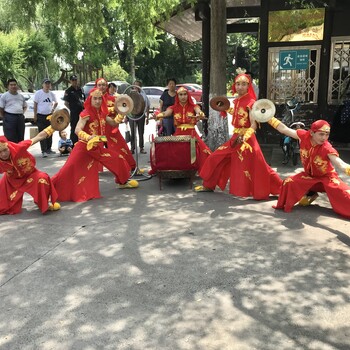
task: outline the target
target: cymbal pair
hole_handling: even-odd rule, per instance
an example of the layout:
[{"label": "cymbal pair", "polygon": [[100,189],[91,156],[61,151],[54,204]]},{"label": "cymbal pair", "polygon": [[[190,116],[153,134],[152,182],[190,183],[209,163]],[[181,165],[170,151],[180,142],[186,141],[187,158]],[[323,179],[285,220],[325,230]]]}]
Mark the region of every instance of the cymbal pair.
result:
[{"label": "cymbal pair", "polygon": [[[270,100],[266,99],[259,99],[253,104],[251,112],[253,117],[258,122],[268,122],[271,118],[275,116],[276,110],[274,103]],[[226,96],[216,96],[218,97],[213,97],[210,101],[211,108],[217,111],[226,111],[230,108],[230,103]]]}]

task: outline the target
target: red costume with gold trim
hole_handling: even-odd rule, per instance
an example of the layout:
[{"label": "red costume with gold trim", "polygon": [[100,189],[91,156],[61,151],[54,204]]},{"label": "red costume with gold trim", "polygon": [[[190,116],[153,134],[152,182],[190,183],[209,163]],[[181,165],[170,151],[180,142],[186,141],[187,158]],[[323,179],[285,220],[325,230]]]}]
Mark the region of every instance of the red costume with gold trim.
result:
[{"label": "red costume with gold trim", "polygon": [[[334,155],[339,156],[338,152],[333,148],[331,144],[327,141],[320,145],[314,145],[312,144],[310,131],[299,129],[297,133],[300,140],[300,157],[305,171],[290,177],[284,180],[280,195],[277,204],[274,208],[278,209],[282,209],[286,212],[291,212],[294,205],[298,203],[305,194],[310,191],[319,192],[326,192],[333,209],[335,212],[345,217],[350,218],[350,187],[340,179],[331,162],[328,155]],[[326,126],[329,133],[330,128],[328,123],[319,119],[317,122],[313,123],[313,127],[312,131],[322,131],[322,127]]]},{"label": "red costume with gold trim", "polygon": [[[106,128],[106,134],[108,141],[108,147],[110,147],[119,153],[123,155],[132,169],[136,168],[136,163],[130,150],[126,142],[119,129],[119,126],[113,127],[107,123]],[[116,96],[112,96],[107,93],[103,95],[103,97],[107,104],[108,112],[109,116],[114,119],[117,114],[115,110],[115,102]]]},{"label": "red costume with gold trim", "polygon": [[[270,194],[276,195],[279,193],[282,181],[278,175],[266,162],[263,155],[254,133],[242,144],[236,141],[238,137],[242,137],[251,126],[249,115],[249,111],[255,101],[255,94],[251,85],[249,75],[241,74],[236,77],[235,82],[242,78],[249,82],[248,93],[234,100],[234,108],[232,116],[232,124],[234,128],[234,133],[231,139],[222,145],[214,152],[209,157],[205,163],[203,168],[199,175],[204,180],[202,186],[214,190],[217,185],[222,191],[226,187],[228,180],[230,180],[229,193],[236,196],[245,197],[252,197],[257,200],[267,199]],[[235,94],[235,85],[233,85],[233,91]]]},{"label": "red costume with gold trim", "polygon": [[[136,167],[136,163],[128,146],[126,142],[119,129],[119,126],[113,127],[108,124],[106,126],[106,136],[108,140],[108,147],[110,147],[119,153],[124,156],[132,170]],[[117,115],[115,108],[115,102],[116,96],[109,95],[108,91],[103,94],[103,100],[108,110],[108,116],[114,119]],[[103,82],[107,87],[108,83],[107,80],[103,78],[98,78],[95,82],[95,88],[99,82]],[[103,171],[103,167],[100,166],[100,171]]]},{"label": "red costume with gold trim", "polygon": [[32,144],[32,140],[26,140],[17,144],[9,141],[4,136],[0,136],[0,148],[8,148],[10,152],[10,158],[7,160],[0,160],[0,173],[6,173],[0,180],[0,214],[17,214],[21,212],[23,199],[23,194],[26,192],[32,196],[42,213],[44,213],[48,210],[49,202],[55,203],[57,199],[57,194],[49,175],[36,169],[36,163],[35,159],[27,150]]},{"label": "red costume with gold trim", "polygon": [[[199,107],[193,101],[190,92],[182,87],[177,90],[177,93],[175,99],[175,104],[167,109],[173,111],[175,131],[174,136],[189,135],[197,139],[196,146],[196,155],[198,162],[199,172],[201,169],[205,161],[211,153],[211,151],[209,148],[199,136],[196,131],[195,127],[198,121],[198,117],[196,115],[195,106]],[[187,101],[185,105],[182,105],[179,100],[178,93],[182,91],[187,91]]]},{"label": "red costume with gold trim", "polygon": [[[115,183],[126,183],[130,175],[130,167],[123,156],[111,148],[106,149],[103,142],[100,142],[91,149],[87,150],[87,142],[80,139],[75,146],[67,161],[57,174],[52,177],[52,180],[58,193],[60,201],[68,201],[81,202],[101,197],[99,189],[99,164],[103,165],[115,175]],[[80,117],[88,120],[84,127],[83,131],[90,135],[105,135],[106,131],[106,119],[108,112],[106,104],[103,102],[99,110],[91,106],[92,93],[97,90],[92,90],[84,105],[85,109],[81,112]]]}]

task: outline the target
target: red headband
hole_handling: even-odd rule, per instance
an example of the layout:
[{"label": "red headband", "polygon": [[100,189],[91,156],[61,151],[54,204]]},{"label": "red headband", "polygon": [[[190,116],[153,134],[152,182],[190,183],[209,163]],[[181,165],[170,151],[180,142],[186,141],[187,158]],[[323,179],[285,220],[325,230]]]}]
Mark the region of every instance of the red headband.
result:
[{"label": "red headband", "polygon": [[330,125],[327,121],[320,119],[322,120],[318,120],[313,123],[312,122],[311,128],[310,130],[314,132],[319,132],[317,131],[326,132],[330,132]]},{"label": "red headband", "polygon": [[256,100],[257,98],[252,85],[250,76],[246,74],[241,74],[237,75],[232,86],[232,92],[234,95],[237,91],[236,90],[235,84],[238,82],[244,82],[248,83],[248,93],[252,99]]},{"label": "red headband", "polygon": [[96,78],[95,85],[97,88],[97,84],[100,82],[104,82],[106,85],[107,87],[108,83],[107,80],[104,78],[98,78],[97,80]]},{"label": "red headband", "polygon": [[190,105],[194,106],[196,105],[193,101],[191,94],[185,87],[180,87],[177,91],[175,98],[175,104],[180,104],[180,101],[178,96],[179,92],[186,92],[187,94],[187,103]]}]

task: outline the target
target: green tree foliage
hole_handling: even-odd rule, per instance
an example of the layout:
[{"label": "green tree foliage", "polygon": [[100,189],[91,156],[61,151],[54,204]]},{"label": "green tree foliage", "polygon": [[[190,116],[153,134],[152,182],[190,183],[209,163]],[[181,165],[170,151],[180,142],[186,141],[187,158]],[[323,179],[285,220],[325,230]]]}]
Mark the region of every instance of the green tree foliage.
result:
[{"label": "green tree foliage", "polygon": [[312,9],[295,10],[281,11],[277,11],[270,13],[269,22],[269,41],[275,42],[280,41],[285,35],[289,35],[298,32],[299,30],[323,24],[324,20],[324,9],[317,9]]},{"label": "green tree foliage", "polygon": [[107,66],[103,66],[104,77],[109,81],[118,80],[127,80],[128,78],[128,73],[116,62],[114,62]]},{"label": "green tree foliage", "polygon": [[156,85],[165,86],[167,78],[174,78],[179,82],[198,82],[198,76],[196,70],[200,70],[201,60],[201,41],[192,44],[179,41],[165,33],[164,33],[157,36],[158,44],[156,55],[149,50],[143,49],[136,57],[137,77],[142,80],[144,85]]},{"label": "green tree foliage", "polygon": [[[227,61],[226,66],[228,81],[228,90],[230,89],[236,74],[236,70],[238,67],[246,69],[246,71],[250,71],[255,78],[258,78],[259,68],[258,64],[259,58],[259,46],[258,39],[256,34],[242,33],[236,33],[234,34],[228,34],[227,39]],[[232,63],[233,59],[235,59],[235,64]]]},{"label": "green tree foliage", "polygon": [[0,89],[3,91],[7,81],[10,78],[15,78],[19,80],[24,71],[23,70],[24,55],[20,47],[21,34],[19,31],[15,31],[8,34],[0,32],[0,70],[1,84]]},{"label": "green tree foliage", "polygon": [[34,89],[44,77],[48,75],[49,66],[54,65],[56,70],[58,69],[58,65],[53,60],[53,49],[52,45],[50,41],[43,33],[38,31],[31,30],[25,35],[23,35],[19,45],[20,48],[23,53],[24,60],[22,66],[22,68],[26,70],[26,74],[27,86],[30,90]]},{"label": "green tree foliage", "polygon": [[[154,24],[160,15],[165,19],[181,1],[177,0],[140,0],[136,2],[131,0],[80,0],[68,1],[46,0],[19,0],[15,1],[7,0],[0,0],[3,5],[0,15],[4,19],[2,29],[11,30],[15,26],[30,31],[34,28],[36,32],[41,33],[49,40],[53,54],[46,61],[46,67],[54,67],[56,57],[64,68],[79,74],[88,81],[104,67],[109,66],[111,62],[120,64],[122,68],[130,73],[135,69],[134,59],[141,51],[141,58],[145,55],[151,59],[157,54],[159,43],[157,39],[158,31]],[[57,71],[49,75],[53,78],[57,78],[61,74]],[[79,53],[83,53],[83,60],[78,60]],[[34,73],[29,72],[31,81]],[[83,69],[85,73],[80,74]],[[4,25],[11,22],[11,25]]]}]

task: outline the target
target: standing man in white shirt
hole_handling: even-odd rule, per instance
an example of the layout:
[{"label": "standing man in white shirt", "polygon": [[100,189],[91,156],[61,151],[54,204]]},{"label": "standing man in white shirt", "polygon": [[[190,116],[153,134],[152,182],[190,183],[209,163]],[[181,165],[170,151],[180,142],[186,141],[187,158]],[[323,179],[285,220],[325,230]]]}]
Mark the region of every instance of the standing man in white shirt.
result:
[{"label": "standing man in white shirt", "polygon": [[25,126],[25,121],[24,112],[26,111],[27,107],[24,96],[18,92],[17,80],[12,78],[7,81],[8,91],[1,96],[0,101],[0,118],[3,119],[3,128],[4,134],[8,141],[13,141],[11,142],[18,143],[24,140]]},{"label": "standing man in white shirt", "polygon": [[[55,94],[51,90],[51,82],[49,78],[44,78],[42,85],[42,89],[38,90],[35,94],[34,99],[34,122],[37,123],[38,128],[39,132],[40,132],[50,125],[50,121],[46,118],[53,113],[58,104]],[[49,153],[50,154],[55,154],[56,152],[52,151],[52,136],[40,141],[40,144],[43,158],[47,157]]]}]

